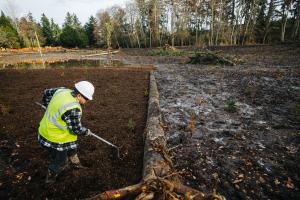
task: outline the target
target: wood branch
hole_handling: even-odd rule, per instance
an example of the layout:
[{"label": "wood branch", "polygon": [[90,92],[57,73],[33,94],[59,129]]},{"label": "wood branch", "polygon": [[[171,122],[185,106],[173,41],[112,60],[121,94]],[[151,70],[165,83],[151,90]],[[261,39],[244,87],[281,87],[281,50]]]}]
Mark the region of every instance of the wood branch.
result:
[{"label": "wood branch", "polygon": [[[103,53],[95,54],[83,55],[81,56],[82,58],[87,57],[99,56],[104,55],[108,55],[108,52],[101,52]],[[119,50],[110,52],[111,54],[115,54],[119,52]]]},{"label": "wood branch", "polygon": [[138,194],[142,192],[142,183],[138,183],[138,184],[133,185],[122,188],[119,189],[106,191],[91,198],[84,199],[87,200],[103,200],[116,199],[120,199],[127,196],[127,195],[132,194]]},{"label": "wood branch", "polygon": [[197,52],[194,57],[190,57],[190,59],[189,63],[194,64],[220,64],[224,65],[235,66],[236,64],[236,63],[228,58],[225,57],[213,52],[209,51],[204,51],[200,52]]},{"label": "wood branch", "polygon": [[182,185],[184,184],[179,183],[179,184],[175,186],[174,191],[179,194],[181,194],[185,196],[185,199],[202,200],[206,198],[205,194],[188,186]]}]

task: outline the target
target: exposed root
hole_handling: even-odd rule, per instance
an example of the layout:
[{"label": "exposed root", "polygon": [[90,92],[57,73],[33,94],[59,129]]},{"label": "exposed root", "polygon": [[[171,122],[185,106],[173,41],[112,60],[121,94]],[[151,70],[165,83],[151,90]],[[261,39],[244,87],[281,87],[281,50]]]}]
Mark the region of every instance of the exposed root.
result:
[{"label": "exposed root", "polygon": [[142,192],[142,185],[143,184],[139,183],[138,184],[114,190],[106,191],[93,197],[85,199],[86,200],[104,200],[115,199],[119,199],[125,197],[130,194],[138,194]]},{"label": "exposed root", "polygon": [[156,199],[163,199],[167,200],[178,199],[178,200],[189,199],[202,200],[205,196],[203,193],[182,184],[179,181],[171,180],[170,175],[168,180],[167,178],[154,177],[143,182],[138,184],[119,189],[107,191],[86,200],[103,200],[120,199],[129,195],[136,195],[135,200],[145,200]]}]

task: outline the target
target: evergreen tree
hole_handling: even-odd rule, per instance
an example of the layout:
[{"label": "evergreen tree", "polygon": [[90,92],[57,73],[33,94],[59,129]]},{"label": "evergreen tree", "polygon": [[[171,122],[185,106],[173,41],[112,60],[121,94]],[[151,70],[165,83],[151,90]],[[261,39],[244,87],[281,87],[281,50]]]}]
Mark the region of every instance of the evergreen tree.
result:
[{"label": "evergreen tree", "polygon": [[79,37],[78,33],[75,29],[70,26],[65,26],[62,31],[61,35],[60,36],[60,40],[61,42],[64,47],[78,47],[79,45]]},{"label": "evergreen tree", "polygon": [[88,43],[88,38],[77,17],[75,14],[71,15],[70,13],[67,13],[66,17],[65,22],[63,25],[62,34],[61,32],[60,38],[61,44],[66,47],[86,47]]},{"label": "evergreen tree", "polygon": [[57,46],[57,45],[61,45],[60,36],[62,31],[59,26],[59,25],[54,22],[53,18],[51,18],[51,22],[50,26],[52,31],[53,37],[53,44]]},{"label": "evergreen tree", "polygon": [[74,13],[72,16],[72,24],[73,28],[77,29],[81,29],[82,27],[80,22],[78,18]]},{"label": "evergreen tree", "polygon": [[20,42],[17,31],[13,25],[12,24],[12,20],[8,17],[1,11],[0,22],[0,47],[9,48],[19,48],[20,46]]},{"label": "evergreen tree", "polygon": [[70,28],[73,24],[73,17],[72,16],[68,11],[65,18],[65,21],[63,25],[63,28],[67,26],[70,26]]},{"label": "evergreen tree", "polygon": [[86,34],[88,38],[88,45],[90,46],[94,46],[96,43],[96,39],[94,34],[96,23],[96,18],[92,16],[88,19],[90,20],[84,25],[84,29]]},{"label": "evergreen tree", "polygon": [[51,27],[51,25],[49,19],[44,15],[46,14],[42,14],[41,20],[42,32],[42,33],[45,38],[45,45],[50,45],[48,46],[54,45],[55,41],[54,43],[53,33]]}]

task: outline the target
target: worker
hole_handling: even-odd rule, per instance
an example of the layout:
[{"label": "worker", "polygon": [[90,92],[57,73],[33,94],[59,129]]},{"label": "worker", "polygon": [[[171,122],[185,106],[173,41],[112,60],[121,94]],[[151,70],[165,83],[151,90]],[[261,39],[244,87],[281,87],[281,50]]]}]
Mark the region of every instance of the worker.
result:
[{"label": "worker", "polygon": [[89,81],[81,81],[75,84],[75,88],[73,90],[61,87],[62,88],[56,88],[46,89],[43,93],[42,104],[46,107],[46,111],[40,123],[38,131],[38,140],[42,147],[48,151],[50,161],[46,177],[46,184],[51,184],[55,182],[59,174],[70,165],[76,168],[85,168],[81,163],[77,154],[78,145],[76,141],[78,135],[84,135],[86,136],[91,134],[90,130],[82,126],[81,122],[82,110],[81,105],[84,105],[88,100],[92,100],[95,88]]}]

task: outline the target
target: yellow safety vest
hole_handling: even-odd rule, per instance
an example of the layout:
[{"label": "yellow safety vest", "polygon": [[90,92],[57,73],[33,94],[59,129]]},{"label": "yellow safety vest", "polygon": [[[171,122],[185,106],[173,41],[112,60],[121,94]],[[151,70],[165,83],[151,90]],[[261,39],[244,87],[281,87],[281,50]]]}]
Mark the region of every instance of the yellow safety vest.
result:
[{"label": "yellow safety vest", "polygon": [[58,89],[54,94],[40,123],[39,130],[40,135],[50,141],[54,143],[62,144],[70,142],[73,142],[77,140],[77,136],[68,130],[66,122],[61,119],[62,115],[67,111],[74,108],[79,108],[82,113],[82,109],[77,99],[71,95],[71,89]]}]

